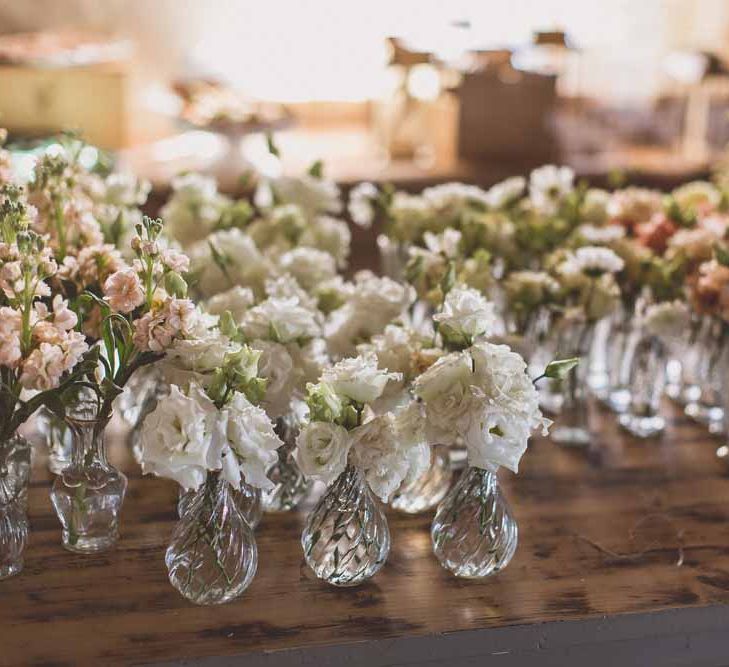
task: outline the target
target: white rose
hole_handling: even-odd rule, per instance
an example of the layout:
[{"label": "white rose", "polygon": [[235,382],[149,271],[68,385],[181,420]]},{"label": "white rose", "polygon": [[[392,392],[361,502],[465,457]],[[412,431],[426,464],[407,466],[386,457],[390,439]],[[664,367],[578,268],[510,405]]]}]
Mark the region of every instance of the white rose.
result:
[{"label": "white rose", "polygon": [[298,436],[295,457],[300,468],[305,475],[318,479],[327,484],[333,482],[346,468],[348,455],[352,441],[349,433],[341,426],[326,422],[311,422],[303,427]]},{"label": "white rose", "polygon": [[377,363],[377,357],[371,354],[342,360],[322,373],[321,381],[329,384],[336,393],[358,403],[365,404],[371,403],[381,396],[389,380],[399,380],[401,376],[397,373],[388,373],[386,369],[379,369]]},{"label": "white rose", "polygon": [[273,487],[273,483],[269,480],[267,474],[278,458],[276,451],[283,444],[274,431],[273,426],[265,411],[249,402],[243,394],[237,393],[221,412],[225,441],[231,450],[224,456],[223,468],[226,478],[235,488],[239,488],[240,474],[242,473],[247,483],[258,488],[269,489]]},{"label": "white rose", "polygon": [[144,473],[150,473],[175,480],[186,490],[198,488],[205,480],[208,471],[221,468],[221,432],[218,412],[214,405],[199,387],[193,385],[186,396],[177,386],[172,386],[168,397],[158,403],[156,409],[144,420],[140,436],[142,449],[142,468]]},{"label": "white rose", "polygon": [[434,320],[439,323],[439,329],[444,338],[459,338],[469,343],[479,336],[493,334],[497,326],[497,318],[494,304],[488,301],[481,293],[474,289],[457,285],[450,291],[446,297],[441,311],[433,316]]},{"label": "white rose", "polygon": [[440,358],[414,382],[413,391],[425,402],[426,420],[426,431],[430,442],[434,444],[455,444],[459,434],[458,425],[468,419],[472,406],[472,397],[470,388],[472,380],[472,364],[470,356],[465,352],[456,352]]}]

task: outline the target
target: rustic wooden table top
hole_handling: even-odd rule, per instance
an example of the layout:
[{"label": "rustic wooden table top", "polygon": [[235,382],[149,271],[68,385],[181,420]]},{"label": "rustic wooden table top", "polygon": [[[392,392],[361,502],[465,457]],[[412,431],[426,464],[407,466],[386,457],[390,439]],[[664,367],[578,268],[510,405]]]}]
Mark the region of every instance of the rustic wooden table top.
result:
[{"label": "rustic wooden table top", "polygon": [[357,589],[337,589],[317,581],[304,565],[299,540],[305,513],[265,516],[257,532],[260,568],[251,586],[237,601],[218,607],[197,607],[184,600],[167,581],[163,555],[175,518],[176,487],[167,481],[141,477],[115,438],[112,459],[123,464],[130,476],[119,546],[113,552],[85,557],[61,549],[59,527],[48,498],[49,482],[42,455],[37,456],[30,496],[31,538],[22,575],[0,583],[0,665],[105,665],[151,663],[223,665],[396,665],[417,664],[476,665],[489,655],[501,665],[609,665],[727,664],[716,656],[729,656],[729,522],[729,469],[714,456],[718,441],[668,407],[671,424],[662,440],[641,442],[622,435],[611,415],[593,406],[592,419],[597,435],[589,451],[570,451],[536,438],[525,458],[520,476],[501,475],[520,527],[520,545],[507,570],[483,582],[458,580],[441,568],[432,554],[429,536],[430,516],[409,517],[390,513],[392,550],[385,568],[369,583]]}]

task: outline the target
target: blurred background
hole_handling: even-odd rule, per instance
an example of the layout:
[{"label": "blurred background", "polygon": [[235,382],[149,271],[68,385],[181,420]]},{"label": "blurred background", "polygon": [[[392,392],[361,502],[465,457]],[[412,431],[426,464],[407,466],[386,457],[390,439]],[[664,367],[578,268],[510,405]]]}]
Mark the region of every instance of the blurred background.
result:
[{"label": "blurred background", "polygon": [[[236,190],[240,175],[252,166],[264,172],[297,171],[321,158],[328,176],[345,184],[360,180],[391,181],[404,188],[448,179],[486,185],[544,162],[561,162],[598,181],[624,178],[662,187],[707,174],[723,157],[729,138],[729,2],[725,0],[617,0],[596,3],[582,0],[511,0],[507,2],[396,0],[286,2],[279,0],[256,3],[231,0],[0,0],[0,121],[21,153],[60,129],[78,129],[88,141],[113,151],[116,160],[162,189],[177,172],[194,169],[216,174],[223,190]],[[266,134],[274,133],[280,156],[271,154]]]}]

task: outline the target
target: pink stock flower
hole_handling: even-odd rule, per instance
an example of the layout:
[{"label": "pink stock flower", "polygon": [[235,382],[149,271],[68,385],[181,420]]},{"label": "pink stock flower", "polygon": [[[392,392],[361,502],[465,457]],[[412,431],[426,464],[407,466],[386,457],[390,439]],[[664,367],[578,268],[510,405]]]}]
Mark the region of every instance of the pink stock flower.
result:
[{"label": "pink stock flower", "polygon": [[104,284],[104,295],[110,306],[113,310],[124,313],[130,312],[143,303],[145,299],[145,293],[139,277],[136,271],[132,268],[124,268],[114,273],[108,278]]}]

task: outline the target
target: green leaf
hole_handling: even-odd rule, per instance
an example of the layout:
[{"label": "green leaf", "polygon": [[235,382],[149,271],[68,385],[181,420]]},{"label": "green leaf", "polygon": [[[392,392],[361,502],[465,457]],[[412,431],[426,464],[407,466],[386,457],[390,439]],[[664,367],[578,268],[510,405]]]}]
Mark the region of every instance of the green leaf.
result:
[{"label": "green leaf", "polygon": [[715,244],[714,249],[714,253],[717,260],[721,265],[725,266],[729,266],[729,250],[719,244]]},{"label": "green leaf", "polygon": [[276,144],[272,132],[267,132],[266,137],[267,147],[270,153],[277,157],[280,157],[280,152]]},{"label": "green leaf", "polygon": [[323,179],[323,162],[320,160],[316,160],[311,166],[308,171],[309,175],[317,179]]},{"label": "green leaf", "polygon": [[544,376],[551,379],[561,380],[567,377],[568,373],[580,363],[580,357],[575,357],[559,360],[555,360],[549,363],[545,369]]}]

